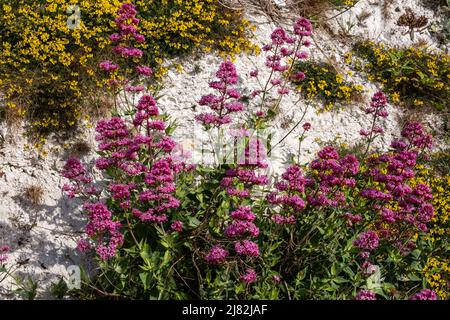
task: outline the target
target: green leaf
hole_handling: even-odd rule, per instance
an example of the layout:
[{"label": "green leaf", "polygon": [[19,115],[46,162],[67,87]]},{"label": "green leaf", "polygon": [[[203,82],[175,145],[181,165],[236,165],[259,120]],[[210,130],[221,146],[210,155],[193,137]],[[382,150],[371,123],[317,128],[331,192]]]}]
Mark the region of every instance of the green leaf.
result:
[{"label": "green leaf", "polygon": [[165,251],[163,259],[162,266],[164,266],[168,265],[171,261],[171,253],[168,249],[167,251]]},{"label": "green leaf", "polygon": [[337,274],[337,270],[336,265],[334,262],[331,267],[331,274],[332,276],[336,276]]},{"label": "green leaf", "polygon": [[305,280],[305,278],[307,274],[307,268],[306,268],[301,271],[297,273],[296,279],[296,283],[299,284],[304,278]]},{"label": "green leaf", "polygon": [[202,222],[195,217],[189,217],[188,220],[188,226],[193,228],[197,228],[201,223]]},{"label": "green leaf", "polygon": [[143,273],[139,273],[139,277],[144,287],[144,290],[148,290],[150,288],[151,276],[148,272],[141,272]]},{"label": "green leaf", "polygon": [[422,279],[423,278],[419,277],[416,275],[412,273],[409,273],[407,276],[410,281],[421,281]]},{"label": "green leaf", "polygon": [[347,274],[352,278],[356,275],[355,274],[351,268],[347,266],[344,266],[343,271]]},{"label": "green leaf", "polygon": [[197,200],[201,203],[199,204],[203,204],[203,193],[197,193],[196,196]]},{"label": "green leaf", "polygon": [[347,283],[350,281],[346,279],[341,277],[336,277],[338,278],[334,278],[333,281],[334,282],[339,284],[343,283]]}]

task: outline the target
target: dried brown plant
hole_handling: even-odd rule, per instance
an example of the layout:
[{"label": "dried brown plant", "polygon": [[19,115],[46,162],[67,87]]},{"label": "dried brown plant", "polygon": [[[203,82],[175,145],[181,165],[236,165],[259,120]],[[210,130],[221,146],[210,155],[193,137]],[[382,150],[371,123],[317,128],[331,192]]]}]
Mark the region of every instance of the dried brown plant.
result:
[{"label": "dried brown plant", "polygon": [[43,199],[44,191],[43,187],[40,185],[30,185],[24,189],[24,195],[27,200],[33,204],[37,205],[42,204]]},{"label": "dried brown plant", "polygon": [[411,8],[406,8],[405,13],[399,17],[398,22],[397,20],[397,25],[402,26],[408,27],[409,28],[411,40],[414,41],[414,33],[415,29],[419,29],[425,27],[428,23],[428,19],[424,16],[416,16],[416,15]]}]

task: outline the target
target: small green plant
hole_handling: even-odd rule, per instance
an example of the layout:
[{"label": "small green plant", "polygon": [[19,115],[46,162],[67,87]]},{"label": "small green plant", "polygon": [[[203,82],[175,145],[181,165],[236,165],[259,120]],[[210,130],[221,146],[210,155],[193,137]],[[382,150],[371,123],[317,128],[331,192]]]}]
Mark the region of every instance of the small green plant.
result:
[{"label": "small green plant", "polygon": [[38,283],[30,276],[26,276],[22,278],[15,277],[16,283],[18,287],[18,288],[14,290],[14,293],[27,300],[33,300],[36,298],[37,294]]},{"label": "small green plant", "polygon": [[430,32],[436,37],[440,44],[448,44],[450,40],[450,20],[447,18],[443,18],[443,19],[433,22],[430,27]]},{"label": "small green plant", "polygon": [[356,100],[363,89],[362,85],[353,83],[350,81],[345,79],[345,75],[339,72],[330,64],[324,62],[302,61],[297,63],[295,67],[297,71],[303,70],[306,77],[302,80],[294,81],[298,88],[306,99],[318,99],[323,103],[323,107],[318,110],[320,111],[330,111],[336,103],[350,102]]},{"label": "small green plant", "polygon": [[450,7],[450,0],[422,0],[422,4],[427,8],[437,11],[442,10],[448,10]]},{"label": "small green plant", "polygon": [[66,283],[63,278],[60,278],[58,282],[52,283],[51,288],[51,293],[55,298],[59,299],[63,299],[66,294],[68,293],[69,289]]},{"label": "small green plant", "polygon": [[355,43],[353,51],[363,59],[355,61],[354,66],[358,69],[366,71],[369,74],[368,79],[372,81],[377,81],[383,85],[385,92],[389,93],[393,102],[408,107],[416,106],[414,107],[429,106],[441,110],[446,109],[450,101],[450,97],[448,93],[450,89],[450,55],[443,53],[437,53],[431,52],[422,47],[412,47],[403,49],[399,48],[388,48],[384,44],[367,41]]}]

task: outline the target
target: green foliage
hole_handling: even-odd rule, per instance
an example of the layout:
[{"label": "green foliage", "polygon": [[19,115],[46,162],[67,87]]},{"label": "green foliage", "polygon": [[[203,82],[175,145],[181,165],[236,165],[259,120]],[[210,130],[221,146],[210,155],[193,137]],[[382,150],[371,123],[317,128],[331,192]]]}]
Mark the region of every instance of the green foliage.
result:
[{"label": "green foliage", "polygon": [[369,73],[369,80],[374,80],[380,83],[384,86],[384,90],[389,93],[393,102],[397,102],[406,107],[414,107],[429,106],[441,110],[447,109],[450,102],[450,97],[448,93],[450,89],[450,55],[443,53],[436,53],[430,52],[422,48],[417,48],[413,47],[404,49],[394,48],[388,48],[381,44],[376,44],[372,42],[359,42],[354,47],[354,52],[362,58],[366,63],[361,66],[361,69]]},{"label": "green foliage", "polygon": [[305,98],[310,99],[318,99],[323,106],[321,110],[328,111],[332,109],[335,104],[349,103],[357,98],[361,92],[363,88],[360,84],[356,84],[346,79],[345,75],[339,72],[331,65],[325,62],[303,61],[297,63],[295,66],[295,70],[304,72],[306,76],[305,80],[296,81],[294,82]]},{"label": "green foliage", "polygon": [[33,300],[36,298],[37,294],[38,283],[30,276],[26,276],[22,278],[16,277],[15,276],[16,284],[18,288],[14,290],[14,293],[27,300]]},{"label": "green foliage", "polygon": [[58,282],[52,283],[50,289],[51,293],[55,298],[59,299],[63,299],[66,294],[67,294],[69,290],[67,285],[63,278],[60,278]]}]

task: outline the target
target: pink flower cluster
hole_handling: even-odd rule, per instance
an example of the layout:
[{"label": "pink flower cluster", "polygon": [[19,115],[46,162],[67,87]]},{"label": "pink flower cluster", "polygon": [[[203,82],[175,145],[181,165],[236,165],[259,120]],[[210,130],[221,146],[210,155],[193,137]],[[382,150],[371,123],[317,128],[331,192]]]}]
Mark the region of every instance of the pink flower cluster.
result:
[{"label": "pink flower cluster", "polygon": [[249,284],[257,280],[257,274],[255,270],[251,268],[247,268],[245,273],[240,276],[240,280],[245,283]]},{"label": "pink flower cluster", "polygon": [[313,30],[311,22],[308,19],[304,18],[299,18],[294,25],[294,33],[297,35],[304,37],[309,36],[311,35]]},{"label": "pink flower cluster", "polygon": [[8,258],[7,254],[10,250],[10,247],[7,245],[4,245],[0,246],[0,264],[1,264],[6,262]]},{"label": "pink flower cluster", "polygon": [[[265,66],[270,69],[270,76],[265,85],[261,90],[255,90],[252,94],[253,97],[261,96],[261,93],[265,97],[268,92],[272,90],[276,90],[277,94],[281,96],[288,94],[290,91],[287,86],[287,82],[282,74],[287,72],[289,77],[296,80],[303,80],[307,76],[302,72],[292,73],[292,67],[298,59],[302,60],[308,58],[308,53],[301,50],[302,46],[307,47],[311,46],[311,41],[305,38],[312,34],[312,24],[307,18],[300,18],[295,22],[291,36],[284,28],[279,27],[274,30],[271,35],[271,43],[264,45],[262,49],[267,52]],[[250,77],[258,77],[259,71],[255,70],[250,72]]]},{"label": "pink flower cluster", "polygon": [[360,290],[357,294],[355,298],[357,300],[376,300],[376,295],[373,291],[369,290]]},{"label": "pink flower cluster", "polygon": [[[121,227],[121,223],[117,221],[113,221],[112,213],[108,209],[106,205],[100,202],[94,203],[87,203],[84,204],[83,208],[88,214],[89,221],[85,229],[86,233],[91,239],[95,239],[97,243],[96,250],[101,259],[107,260],[115,256],[117,248],[123,243],[123,235],[120,231]],[[79,244],[79,248],[83,250],[83,244]]]},{"label": "pink flower cluster", "polygon": [[171,225],[171,229],[174,231],[178,232],[182,232],[183,230],[183,222],[178,220],[175,220]]},{"label": "pink flower cluster", "polygon": [[306,205],[304,200],[301,197],[305,190],[305,186],[308,180],[303,175],[301,169],[298,165],[291,165],[282,175],[283,182],[282,180],[275,185],[278,192],[270,192],[266,197],[268,203],[282,206],[282,212],[293,213],[286,216],[287,215],[276,214],[272,216],[272,220],[277,224],[295,224],[296,220],[295,214],[297,214],[304,209]]},{"label": "pink flower cluster", "polygon": [[135,127],[141,127],[145,120],[146,127],[149,129],[153,129],[164,130],[164,125],[162,122],[158,127],[154,121],[149,121],[150,117],[155,117],[159,115],[159,110],[158,110],[156,102],[153,97],[148,95],[143,95],[140,99],[137,106],[137,111],[134,117],[133,123]]},{"label": "pink flower cluster", "polygon": [[[224,232],[226,237],[233,238],[256,237],[259,235],[259,229],[253,222],[257,216],[252,212],[250,207],[246,206],[240,206],[235,210],[231,214],[233,221],[229,226],[227,226]],[[259,257],[259,249],[258,244],[249,240],[245,239],[240,241],[239,240],[235,242],[234,248],[237,254],[250,257]]]},{"label": "pink flower cluster", "polygon": [[233,218],[233,222],[228,226],[226,227],[224,232],[227,237],[232,238],[246,236],[257,237],[259,234],[259,229],[253,222],[256,216],[252,212],[250,207],[245,206],[241,206],[231,213],[231,217]]},{"label": "pink flower cluster", "polygon": [[[172,209],[177,208],[181,202],[173,196],[176,190],[175,177],[180,171],[193,169],[182,162],[174,159],[171,154],[175,150],[176,144],[165,132],[166,125],[159,115],[159,111],[155,100],[152,96],[144,94],[139,100],[130,123],[123,117],[118,116],[98,121],[96,128],[96,139],[100,156],[96,161],[96,167],[111,176],[108,187],[103,190],[107,192],[108,204],[113,208],[118,220],[123,212],[127,214],[131,213],[139,219],[131,223],[147,222],[162,223],[169,221],[167,213]],[[101,259],[106,260],[116,255],[117,248],[123,243],[123,236],[120,231],[121,221],[114,221],[108,206],[97,200],[101,198],[101,192],[96,192],[96,202],[86,202],[84,208],[88,215],[89,222],[86,227],[86,234],[96,242],[95,247]],[[141,43],[145,41],[144,37],[136,32],[139,21],[134,5],[125,2],[118,11],[120,15],[115,21],[120,33],[110,35],[111,42],[123,42],[115,47],[115,51],[125,58],[135,56],[140,57],[139,50],[135,48],[122,46],[123,43],[134,41]],[[71,196],[79,193],[80,185],[93,182],[80,160],[71,158],[64,167],[62,175],[74,183],[63,188]],[[152,71],[148,66],[137,66],[134,71],[139,75],[151,76]],[[173,231],[179,232],[183,230],[183,222],[175,219],[170,226]],[[77,245],[82,252],[88,250],[91,246],[88,240],[83,239]],[[101,65],[107,72],[119,68],[110,61],[105,61]],[[98,191],[92,186],[84,189],[88,195]],[[137,92],[144,89],[141,85],[128,87]],[[125,79],[125,83],[129,83],[129,79]]]},{"label": "pink flower cluster", "polygon": [[229,252],[225,249],[220,246],[216,245],[215,247],[214,245],[205,258],[205,259],[207,263],[216,265],[225,262],[225,261],[229,254]]},{"label": "pink flower cluster", "polygon": [[362,220],[362,216],[358,214],[353,214],[349,212],[347,212],[343,215],[346,219],[347,220],[347,224],[349,227],[353,227],[354,225],[358,223]]},{"label": "pink flower cluster", "polygon": [[371,251],[376,249],[379,245],[379,237],[375,231],[369,230],[369,231],[361,233],[354,242],[354,245],[359,248],[365,250]]},{"label": "pink flower cluster", "polygon": [[408,149],[408,145],[410,147],[414,147],[420,149],[431,149],[433,144],[432,139],[432,135],[426,134],[423,127],[420,123],[416,122],[410,122],[406,124],[401,133],[401,136],[407,141],[401,141],[397,140],[393,142],[393,147],[398,150],[403,150]]},{"label": "pink flower cluster", "polygon": [[[109,38],[115,45],[113,52],[123,58],[127,59],[131,58],[138,59],[143,57],[143,51],[135,47],[133,43],[144,43],[145,39],[144,35],[138,33],[138,27],[140,20],[136,17],[137,11],[134,5],[130,3],[124,3],[119,9],[119,16],[114,20],[118,31],[118,33],[111,34]],[[103,70],[109,73],[119,69],[119,65],[109,60],[100,62],[99,67]],[[134,68],[137,75],[150,76],[154,73],[150,67],[138,65]],[[127,91],[134,92],[142,91],[145,89],[142,85],[136,86],[131,85],[126,88]],[[126,84],[129,80],[127,78],[125,82]]]},{"label": "pink flower cluster", "polygon": [[386,110],[387,103],[388,103],[386,95],[382,92],[378,90],[373,96],[371,100],[370,106],[366,108],[365,109],[366,114],[373,114],[380,117],[385,118],[389,115],[388,114]]},{"label": "pink flower cluster", "polygon": [[369,144],[373,141],[377,134],[383,134],[384,132],[382,127],[376,125],[379,118],[386,118],[388,115],[386,108],[388,102],[386,96],[383,92],[379,91],[379,92],[375,93],[371,101],[370,106],[364,109],[366,114],[372,114],[373,118],[372,122],[372,126],[369,130],[363,129],[360,130],[360,135],[368,138]]},{"label": "pink flower cluster", "polygon": [[235,250],[238,254],[243,255],[254,257],[258,257],[259,255],[259,248],[257,244],[255,242],[247,240],[242,240],[244,241],[237,241],[235,244]]},{"label": "pink flower cluster", "polygon": [[[136,19],[137,12],[134,5],[130,3],[124,3],[119,9],[119,16],[115,20],[116,25],[119,31],[119,33],[112,34],[109,39],[113,42],[117,42],[130,40],[130,38],[134,39],[136,42],[141,43],[145,42],[145,37],[142,35],[137,33],[137,27],[140,21],[137,17]],[[122,55],[124,58],[135,57],[142,57],[143,53],[141,50],[131,46],[125,46],[118,44],[114,49],[115,53]]]},{"label": "pink flower cluster", "polygon": [[133,184],[110,184],[108,189],[113,199],[117,201],[121,201],[129,199],[131,195],[131,190],[136,186]]},{"label": "pink flower cluster", "polygon": [[[312,24],[307,18],[300,18],[294,23],[293,32],[295,36],[291,36],[281,27],[276,28],[271,35],[271,44],[263,46],[263,51],[272,51],[272,54],[266,57],[266,66],[276,72],[284,72],[289,70],[289,64],[282,64],[282,59],[287,57],[292,58],[306,59],[309,55],[305,52],[300,50],[301,46],[309,47],[311,43],[306,37],[310,36],[312,33]],[[280,84],[275,80],[274,86]],[[254,71],[253,75],[256,76],[257,71]]]},{"label": "pink flower cluster", "polygon": [[239,158],[235,168],[232,168],[226,171],[225,176],[220,183],[222,187],[226,188],[227,194],[231,196],[237,196],[241,198],[250,198],[250,192],[253,186],[262,186],[268,184],[268,179],[266,175],[257,172],[258,169],[267,168],[266,157],[266,152],[264,147],[260,140],[256,138],[250,138],[244,149],[243,155]]},{"label": "pink flower cluster", "polygon": [[158,223],[166,222],[168,218],[165,212],[178,207],[180,205],[180,201],[173,196],[176,190],[176,186],[174,182],[175,178],[175,174],[181,170],[182,166],[174,162],[170,156],[158,160],[154,163],[149,171],[145,175],[144,181],[147,186],[145,190],[139,194],[139,203],[148,209],[144,212],[136,208],[133,209],[133,214],[143,221],[148,221]]},{"label": "pink flower cluster", "polygon": [[106,61],[102,61],[99,65],[100,68],[107,72],[111,72],[117,70],[119,67],[119,65],[109,60],[104,60]]},{"label": "pink flower cluster", "polygon": [[140,147],[140,141],[137,139],[131,139],[131,135],[124,120],[119,117],[114,117],[109,120],[101,120],[97,123],[96,130],[97,134],[96,139],[99,143],[98,147],[101,152],[108,156],[101,157],[96,160],[96,167],[101,170],[105,170],[111,167],[117,167],[129,174],[138,174],[142,172],[143,168],[139,167],[134,167],[131,165],[132,161],[136,159],[136,152]]},{"label": "pink flower cluster", "polygon": [[[362,197],[369,199],[374,210],[379,213],[379,225],[383,222],[392,223],[405,223],[414,225],[423,231],[427,231],[427,223],[431,220],[434,215],[434,210],[430,202],[432,195],[430,188],[423,184],[419,184],[412,188],[408,183],[414,176],[414,168],[416,164],[418,152],[424,147],[431,147],[431,137],[425,134],[421,125],[417,123],[407,124],[402,133],[404,140],[396,140],[393,144],[395,148],[393,152],[385,153],[378,156],[372,156],[367,161],[368,170],[366,175],[374,181],[379,183],[380,187],[376,189],[370,188],[363,189],[360,193]],[[397,209],[394,210],[386,205],[395,201]],[[389,238],[389,232],[385,230],[383,234]],[[427,141],[424,146],[424,141]]]},{"label": "pink flower cluster", "polygon": [[411,297],[410,300],[437,300],[437,296],[435,292],[432,290],[428,289],[424,289],[422,290]]},{"label": "pink flower cluster", "polygon": [[240,102],[238,100],[241,96],[240,92],[230,86],[237,84],[238,78],[235,66],[232,62],[226,61],[221,63],[218,71],[215,73],[218,80],[210,82],[209,87],[217,91],[217,94],[209,94],[202,97],[199,102],[200,105],[209,107],[212,111],[198,114],[194,117],[198,122],[203,124],[206,128],[217,127],[233,122],[231,115],[244,110],[244,105]]},{"label": "pink flower cluster", "polygon": [[[227,238],[237,238],[234,244],[234,250],[239,255],[249,257],[259,257],[259,249],[258,244],[244,237],[257,237],[259,234],[259,229],[253,222],[256,217],[249,206],[239,206],[237,209],[230,213],[233,220],[231,224],[226,227],[224,233]],[[220,246],[216,245],[209,252],[205,258],[206,263],[217,265],[223,263],[229,255],[228,250]],[[249,275],[248,279],[255,278],[256,280],[256,272],[253,270]],[[255,280],[248,281],[244,280],[241,276],[242,281],[249,283]]]},{"label": "pink flower cluster", "polygon": [[[227,238],[239,238],[234,243],[234,249],[238,256],[251,257],[255,257],[259,256],[259,248],[257,243],[244,238],[249,237],[253,238],[259,236],[259,229],[254,222],[256,215],[252,212],[251,207],[241,204],[247,199],[251,197],[251,192],[253,187],[267,184],[268,180],[266,175],[258,173],[256,170],[267,167],[265,150],[262,144],[258,138],[249,137],[250,133],[243,129],[232,133],[232,136],[239,137],[248,137],[242,156],[237,161],[234,168],[230,168],[225,172],[225,176],[221,182],[221,186],[226,189],[227,194],[232,197],[231,200],[237,202],[237,209],[231,212],[232,223],[225,228],[224,233]],[[256,272],[251,268],[252,272],[248,272],[240,278],[243,282],[250,283],[256,280]]]},{"label": "pink flower cluster", "polygon": [[62,189],[66,194],[69,198],[73,198],[77,195],[84,192],[92,194],[97,191],[94,186],[88,186],[92,181],[92,177],[88,173],[85,167],[79,159],[71,157],[66,162],[61,173],[62,176],[70,180],[71,184],[64,184]]},{"label": "pink flower cluster", "polygon": [[352,153],[341,158],[334,147],[327,146],[318,153],[318,159],[313,160],[310,165],[311,170],[318,172],[312,179],[307,182],[307,188],[310,190],[317,190],[317,192],[307,194],[307,201],[313,206],[345,206],[347,203],[344,195],[342,191],[343,188],[354,188],[356,184],[355,176],[359,173],[359,163],[356,157]]},{"label": "pink flower cluster", "polygon": [[[221,187],[225,188],[232,201],[237,203],[237,209],[231,213],[232,223],[225,228],[224,233],[229,238],[241,238],[234,243],[235,252],[239,255],[254,257],[259,256],[259,248],[257,243],[241,237],[258,237],[259,229],[254,223],[255,216],[249,206],[243,205],[252,195],[252,189],[257,186],[265,186],[268,182],[267,176],[259,171],[267,167],[265,147],[258,137],[254,138],[244,128],[236,134],[231,134],[235,139],[245,137],[248,141],[235,166],[227,170],[221,182]],[[306,59],[309,55],[299,49],[303,46],[307,47],[312,43],[303,37],[311,36],[312,26],[308,19],[299,19],[294,26],[292,37],[282,28],[275,29],[271,35],[271,44],[264,46],[263,51],[271,51],[266,60],[266,66],[272,71],[266,86],[252,93],[252,97],[264,96],[275,87],[280,97],[290,92],[286,87],[287,81],[283,80],[283,73],[289,70],[293,63],[289,60]],[[219,127],[224,124],[231,123],[232,119],[230,113],[243,111],[243,106],[238,100],[241,95],[234,87],[230,89],[230,85],[236,84],[238,78],[233,63],[225,62],[221,66],[216,75],[219,81],[211,82],[209,86],[217,90],[220,94],[203,96],[199,105],[207,105],[214,113],[204,113],[196,116],[197,121],[203,123],[207,129],[213,126]],[[299,186],[292,180],[291,191],[297,194],[271,198],[275,202],[282,202],[298,209],[303,209],[305,204],[299,195]],[[255,269],[247,269],[240,279],[247,284],[256,280],[257,275]],[[293,216],[284,218],[280,215],[273,218],[281,223],[294,223]],[[261,110],[255,113],[257,121],[265,117],[265,112]],[[250,72],[250,77],[258,77],[258,69]],[[304,131],[311,129],[310,124],[304,124]],[[297,79],[304,78],[305,74],[296,74]],[[291,178],[286,174],[287,180]],[[286,191],[287,187],[281,190]]]}]

